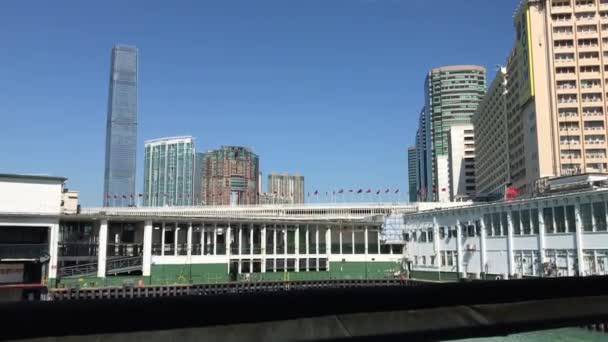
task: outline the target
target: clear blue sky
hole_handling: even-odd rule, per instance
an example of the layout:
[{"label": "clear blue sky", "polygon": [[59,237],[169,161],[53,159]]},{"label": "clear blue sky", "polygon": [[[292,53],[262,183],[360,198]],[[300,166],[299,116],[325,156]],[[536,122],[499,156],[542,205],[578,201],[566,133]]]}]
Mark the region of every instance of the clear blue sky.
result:
[{"label": "clear blue sky", "polygon": [[479,64],[488,67],[492,78],[496,64],[504,62],[513,41],[511,16],[519,0],[428,1],[424,0],[313,0],[117,1],[50,1],[0,0],[0,159],[0,173],[42,173],[69,177],[68,187],[81,191],[81,203],[88,207],[102,204],[105,135],[110,51],[114,43],[134,44],[140,49],[138,155],[138,192],[142,185],[143,140],[159,137],[190,134],[196,137],[199,152],[224,145],[250,145],[260,156],[260,166],[265,176],[271,171],[301,172],[306,178],[306,191],[358,188],[401,187],[402,199],[407,189],[407,146],[413,144],[419,110],[423,104],[423,82],[427,69],[446,64]]}]

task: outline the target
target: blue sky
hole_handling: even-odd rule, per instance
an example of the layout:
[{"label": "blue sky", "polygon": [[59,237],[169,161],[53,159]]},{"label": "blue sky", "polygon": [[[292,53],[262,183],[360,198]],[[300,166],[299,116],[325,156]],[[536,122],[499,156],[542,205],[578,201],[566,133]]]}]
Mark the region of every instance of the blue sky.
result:
[{"label": "blue sky", "polygon": [[436,0],[332,0],[98,1],[94,2],[8,0],[0,1],[0,119],[0,173],[41,173],[68,177],[68,187],[81,191],[81,203],[88,207],[102,204],[106,110],[111,46],[120,43],[136,45],[140,49],[138,155],[138,192],[142,185],[143,140],[161,137],[190,134],[196,137],[199,152],[224,145],[250,145],[260,156],[262,172],[299,172],[306,177],[306,191],[358,188],[400,188],[404,199],[407,186],[407,146],[414,143],[418,112],[423,104],[423,80],[429,68],[449,64],[479,64],[487,67],[493,77],[495,65],[504,62],[513,40],[511,16],[519,0]]}]

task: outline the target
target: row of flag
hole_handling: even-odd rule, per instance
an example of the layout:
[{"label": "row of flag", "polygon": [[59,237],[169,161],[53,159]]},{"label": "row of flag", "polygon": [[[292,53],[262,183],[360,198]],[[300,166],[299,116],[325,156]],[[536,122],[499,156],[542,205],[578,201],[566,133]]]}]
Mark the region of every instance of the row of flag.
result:
[{"label": "row of flag", "polygon": [[[360,194],[364,193],[368,194],[372,193],[372,189],[370,188],[369,188],[365,191],[361,188],[357,190],[353,189],[349,189],[347,193],[353,193]],[[339,189],[341,190],[330,192],[334,195],[339,194],[343,194],[347,191],[344,189]],[[375,191],[375,195],[380,195],[382,192],[381,188]],[[315,190],[312,194],[313,196],[317,196],[321,193],[317,190]],[[388,188],[383,192],[386,194],[390,193],[392,189]],[[399,193],[399,188],[398,188],[392,193],[397,194]],[[329,195],[331,193],[328,191],[326,191],[325,195]],[[311,193],[309,192],[307,193],[308,197],[310,197]]]},{"label": "row of flag", "polygon": [[[113,198],[116,199],[122,198],[125,199],[129,198],[133,199],[135,196],[135,194],[129,194],[131,195],[123,194],[112,194],[106,193],[106,198],[109,199]],[[182,197],[186,198],[191,194],[187,193],[179,193],[177,198],[182,198]],[[140,198],[143,198],[144,194],[140,193],[136,195]],[[164,193],[160,196],[169,197],[169,193]],[[159,194],[157,193],[153,195],[155,196],[154,197],[158,198]],[[145,197],[147,199],[149,199],[149,194],[146,194]]]}]

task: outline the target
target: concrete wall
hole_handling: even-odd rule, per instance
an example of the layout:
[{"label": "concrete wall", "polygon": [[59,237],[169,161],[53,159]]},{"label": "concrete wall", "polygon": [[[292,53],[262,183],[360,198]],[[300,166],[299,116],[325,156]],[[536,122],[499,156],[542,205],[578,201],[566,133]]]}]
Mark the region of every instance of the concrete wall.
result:
[{"label": "concrete wall", "polygon": [[36,213],[54,215],[59,215],[61,208],[62,186],[62,182],[52,180],[0,177],[0,213]]}]

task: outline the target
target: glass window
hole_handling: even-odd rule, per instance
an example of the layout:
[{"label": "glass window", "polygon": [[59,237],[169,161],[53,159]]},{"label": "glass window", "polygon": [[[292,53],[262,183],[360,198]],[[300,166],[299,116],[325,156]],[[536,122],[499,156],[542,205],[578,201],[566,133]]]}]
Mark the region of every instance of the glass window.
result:
[{"label": "glass window", "polygon": [[500,213],[495,213],[491,216],[493,217],[492,224],[494,232],[493,236],[500,236],[501,234]]},{"label": "glass window", "polygon": [[501,220],[502,234],[507,236],[509,227],[508,226],[508,216],[506,212],[502,212],[504,213],[501,213]]},{"label": "glass window", "polygon": [[433,230],[431,228],[428,232],[428,240],[429,242],[433,242],[434,238],[433,234]]},{"label": "glass window", "polygon": [[566,216],[567,226],[568,232],[575,232],[576,227],[575,212],[575,208],[573,205],[570,205],[566,206]]},{"label": "glass window", "polygon": [[531,222],[532,226],[533,234],[538,234],[539,232],[539,214],[538,209],[532,209],[531,212]]},{"label": "glass window", "polygon": [[445,239],[445,227],[440,227],[439,230],[439,238],[441,239]]},{"label": "glass window", "polygon": [[485,214],[484,217],[484,223],[487,237],[488,236],[492,236],[493,234],[492,226],[491,215],[489,214]]},{"label": "glass window", "polygon": [[532,234],[531,233],[530,218],[530,211],[528,210],[522,210],[521,213],[521,218],[522,224],[523,234],[528,235]]},{"label": "glass window", "polygon": [[551,208],[543,208],[543,219],[546,233],[553,233],[553,209]]},{"label": "glass window", "polygon": [[585,231],[592,231],[593,229],[592,225],[591,212],[591,206],[589,203],[585,203],[580,205],[580,212],[583,229]]},{"label": "glass window", "polygon": [[513,227],[514,232],[512,232],[516,235],[520,235],[521,233],[520,215],[519,211],[512,211],[511,214],[511,216]]},{"label": "glass window", "polygon": [[562,233],[566,232],[565,222],[565,218],[564,207],[560,206],[554,208],[555,223],[556,227],[556,232],[558,233]]},{"label": "glass window", "polygon": [[605,206],[604,202],[597,202],[593,203],[593,214],[595,221],[595,225],[596,231],[606,231],[606,213]]}]

